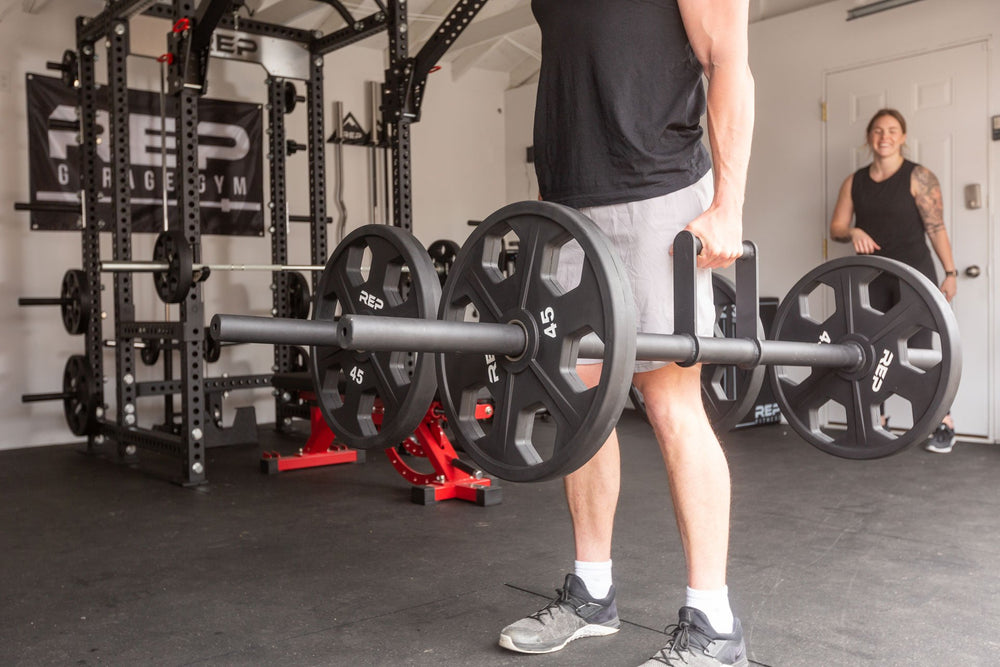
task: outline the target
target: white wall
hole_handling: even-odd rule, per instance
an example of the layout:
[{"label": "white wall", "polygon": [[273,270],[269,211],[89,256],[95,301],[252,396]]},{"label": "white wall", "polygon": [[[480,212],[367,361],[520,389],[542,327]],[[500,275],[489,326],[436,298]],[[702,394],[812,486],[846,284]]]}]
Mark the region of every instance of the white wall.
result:
[{"label": "white wall", "polygon": [[[79,233],[29,231],[29,215],[13,210],[13,202],[29,200],[25,73],[45,73],[45,61],[59,59],[64,49],[75,46],[75,16],[80,13],[96,14],[104,3],[83,1],[71,3],[47,3],[39,15],[24,14],[18,6],[0,20],[0,122],[0,259],[0,388],[0,449],[74,441],[65,424],[60,403],[20,404],[20,394],[60,390],[63,365],[69,355],[83,353],[83,339],[65,334],[56,308],[18,308],[18,296],[56,296],[64,270],[81,266]],[[462,242],[471,230],[466,220],[482,218],[505,203],[504,92],[507,76],[475,69],[455,82],[447,65],[430,77],[421,121],[412,127],[413,165],[413,232],[425,244],[443,237]],[[367,129],[367,81],[384,79],[384,34],[325,57],[326,134],[333,132],[332,102],[340,99]],[[214,313],[270,314],[270,273],[216,273],[205,284],[206,320]],[[210,97],[266,103],[265,70],[253,65],[212,60],[209,71]],[[369,222],[367,149],[344,147],[344,197],[348,211],[348,231]],[[204,260],[223,263],[269,263],[270,239],[208,236],[204,240]],[[224,351],[222,361],[209,368],[212,375],[271,372],[271,347],[244,346]],[[288,192],[290,213],[308,214],[307,161],[304,152],[288,158]],[[140,319],[163,319],[164,310],[147,275],[136,279],[136,316]],[[231,407],[255,403],[259,422],[273,421],[273,400],[266,391],[235,392],[227,402],[227,423],[232,417]],[[129,87],[159,91],[158,66],[146,59],[129,59]],[[308,225],[291,225],[290,262],[309,264]],[[304,104],[287,118],[287,137],[306,142]],[[139,403],[140,425],[148,425],[163,415],[159,398]],[[333,145],[327,145],[328,212],[335,217]],[[152,235],[135,235],[132,256],[141,259],[151,256]],[[113,306],[111,283],[105,279],[104,309]],[[139,366],[140,380],[156,379],[153,370]],[[108,383],[105,397],[114,410],[114,383]],[[103,53],[97,67],[99,81],[106,79]],[[114,372],[113,354],[105,356],[105,373]],[[102,257],[110,257],[109,235],[104,235]],[[113,312],[109,314],[104,336],[111,337]],[[336,221],[330,228],[332,252],[337,226]],[[162,25],[164,34],[170,24],[138,17]],[[265,202],[269,190],[265,174]]]}]

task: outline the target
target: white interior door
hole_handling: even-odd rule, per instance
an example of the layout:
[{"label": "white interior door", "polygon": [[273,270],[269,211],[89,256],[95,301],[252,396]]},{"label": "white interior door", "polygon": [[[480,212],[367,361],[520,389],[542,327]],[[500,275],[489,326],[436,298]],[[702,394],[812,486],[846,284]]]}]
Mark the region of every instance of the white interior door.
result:
[{"label": "white interior door", "polygon": [[[865,144],[865,127],[876,110],[886,107],[897,108],[907,120],[907,147],[903,154],[934,172],[941,183],[945,218],[959,275],[958,292],[952,304],[959,323],[964,363],[961,385],[952,410],[959,436],[996,440],[996,433],[991,433],[990,416],[994,403],[988,360],[992,358],[991,322],[995,304],[991,303],[987,269],[990,257],[989,216],[986,199],[988,167],[988,55],[986,42],[977,42],[826,74],[827,121],[825,142],[827,222],[832,212],[840,186],[846,176],[872,160]],[[979,183],[984,194],[979,209],[965,205],[965,187]],[[830,258],[854,253],[849,244],[829,243]],[[896,418],[891,402],[887,407],[895,425],[902,421]],[[940,278],[944,274],[932,250]]]}]

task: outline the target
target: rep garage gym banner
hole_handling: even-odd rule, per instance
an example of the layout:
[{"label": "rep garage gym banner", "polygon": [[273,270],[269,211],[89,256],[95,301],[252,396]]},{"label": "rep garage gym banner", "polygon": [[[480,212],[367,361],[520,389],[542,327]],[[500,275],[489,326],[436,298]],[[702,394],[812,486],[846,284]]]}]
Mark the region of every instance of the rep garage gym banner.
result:
[{"label": "rep garage gym banner", "polygon": [[[201,233],[263,236],[263,214],[262,113],[259,105],[202,98],[199,102],[199,141]],[[26,78],[31,203],[79,204],[80,178],[78,132],[60,121],[77,121],[77,91],[66,87],[60,79],[29,74]],[[132,228],[134,232],[160,232],[163,228],[163,185],[160,94],[129,89],[130,182],[132,207]],[[98,169],[100,192],[98,214],[106,223],[103,229],[110,230],[112,169],[107,128],[109,117],[105,86],[98,89]],[[169,219],[172,229],[176,222],[176,157],[172,98],[166,97],[166,184]],[[37,210],[31,212],[32,230],[79,230],[80,214]]]}]

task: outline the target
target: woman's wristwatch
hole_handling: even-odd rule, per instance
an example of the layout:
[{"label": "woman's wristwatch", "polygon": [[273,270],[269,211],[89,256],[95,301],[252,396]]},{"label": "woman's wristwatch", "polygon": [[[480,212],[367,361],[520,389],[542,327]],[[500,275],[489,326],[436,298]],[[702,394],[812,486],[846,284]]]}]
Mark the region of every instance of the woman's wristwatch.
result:
[{"label": "woman's wristwatch", "polygon": [[956,277],[958,276],[958,272],[957,270],[953,270],[947,271],[946,269],[945,273],[945,277]]}]

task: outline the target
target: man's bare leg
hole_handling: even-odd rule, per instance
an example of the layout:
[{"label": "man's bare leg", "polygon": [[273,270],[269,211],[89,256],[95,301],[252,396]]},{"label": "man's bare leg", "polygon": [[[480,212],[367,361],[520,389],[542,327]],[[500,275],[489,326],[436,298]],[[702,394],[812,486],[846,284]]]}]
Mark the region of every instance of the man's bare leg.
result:
[{"label": "man's bare leg", "polygon": [[725,587],[729,536],[730,496],[730,479],[727,461],[704,410],[701,395],[700,366],[685,368],[670,364],[657,370],[636,374],[634,382],[643,395],[647,415],[660,445],[667,468],[676,519],[686,557],[689,587],[701,590],[713,590]]},{"label": "man's bare leg", "polygon": [[[614,518],[620,490],[620,456],[617,435],[613,430],[604,445],[590,461],[564,479],[566,494],[573,525],[577,561],[602,562],[611,560],[611,548]],[[596,385],[600,377],[601,365],[584,365],[577,368],[578,374],[588,387]]]}]

